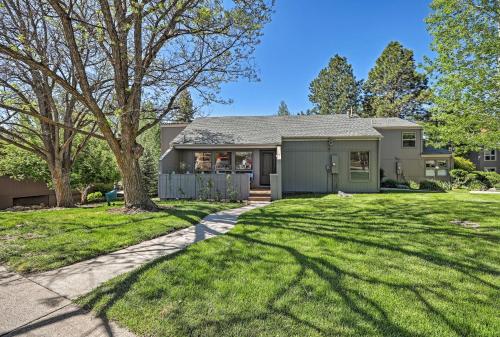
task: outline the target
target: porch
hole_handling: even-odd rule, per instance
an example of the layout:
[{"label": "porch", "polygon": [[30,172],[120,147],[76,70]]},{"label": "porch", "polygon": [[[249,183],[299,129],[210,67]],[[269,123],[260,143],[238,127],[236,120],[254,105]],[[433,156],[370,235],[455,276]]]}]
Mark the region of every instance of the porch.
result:
[{"label": "porch", "polygon": [[201,199],[224,200],[248,200],[252,201],[281,199],[281,168],[280,147],[275,147],[256,148],[181,148],[173,147],[167,150],[161,158],[159,165],[159,198],[164,199]]}]

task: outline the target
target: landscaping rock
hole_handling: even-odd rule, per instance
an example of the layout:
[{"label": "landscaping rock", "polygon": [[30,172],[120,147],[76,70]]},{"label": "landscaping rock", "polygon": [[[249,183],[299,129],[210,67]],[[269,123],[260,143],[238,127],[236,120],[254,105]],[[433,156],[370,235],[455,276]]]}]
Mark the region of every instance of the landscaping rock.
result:
[{"label": "landscaping rock", "polygon": [[449,221],[453,224],[461,226],[467,228],[471,228],[475,229],[480,227],[480,224],[478,223],[468,221],[456,220],[452,220],[454,221]]}]

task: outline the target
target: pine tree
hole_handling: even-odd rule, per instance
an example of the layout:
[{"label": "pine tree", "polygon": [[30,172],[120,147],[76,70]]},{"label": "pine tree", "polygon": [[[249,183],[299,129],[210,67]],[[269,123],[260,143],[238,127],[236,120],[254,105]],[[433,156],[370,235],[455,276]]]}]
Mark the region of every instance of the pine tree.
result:
[{"label": "pine tree", "polygon": [[195,110],[193,106],[193,101],[190,94],[188,90],[185,90],[181,92],[177,101],[178,109],[174,116],[174,120],[178,122],[191,122],[194,118]]},{"label": "pine tree", "polygon": [[417,72],[412,50],[404,48],[400,43],[394,41],[389,43],[377,60],[375,66],[370,70],[367,81],[363,85],[364,92],[363,109],[363,115],[367,116],[388,117],[395,117],[415,119],[422,119],[426,117],[425,105],[428,101],[429,95],[427,88],[427,80],[425,75]]},{"label": "pine tree", "polygon": [[359,85],[354,76],[352,66],[348,63],[346,58],[336,54],[329,62],[328,66],[320,71],[318,77],[311,82],[309,98],[311,102],[315,104],[320,114],[338,114],[347,113],[356,108],[358,102],[359,92]]},{"label": "pine tree", "polygon": [[157,195],[158,187],[157,188],[158,182],[158,170],[157,166],[158,158],[154,158],[152,151],[146,148],[143,155],[140,159],[141,171],[145,187],[149,195],[153,196]]},{"label": "pine tree", "polygon": [[281,101],[278,110],[278,116],[286,116],[290,115],[290,113],[287,104],[283,101]]}]

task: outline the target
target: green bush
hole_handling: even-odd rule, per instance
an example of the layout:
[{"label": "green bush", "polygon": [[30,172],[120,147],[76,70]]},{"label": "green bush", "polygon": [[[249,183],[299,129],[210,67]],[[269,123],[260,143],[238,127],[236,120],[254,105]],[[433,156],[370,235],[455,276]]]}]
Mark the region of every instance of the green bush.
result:
[{"label": "green bush", "polygon": [[114,184],[112,183],[95,183],[92,189],[93,192],[99,192],[103,195],[108,192],[113,190],[114,188]]},{"label": "green bush", "polygon": [[460,169],[454,169],[450,171],[450,175],[452,179],[453,185],[456,188],[462,188],[466,187],[468,180],[468,172],[464,170]]},{"label": "green bush", "polygon": [[409,182],[408,180],[408,185],[410,188],[411,189],[416,190],[420,189],[420,184],[418,182],[410,180]]},{"label": "green bush", "polygon": [[99,191],[95,192],[93,192],[89,194],[88,193],[87,200],[88,202],[92,202],[101,201],[103,200],[103,193],[102,193]]},{"label": "green bush", "polygon": [[476,170],[476,167],[474,163],[468,159],[461,157],[457,157],[454,157],[454,168],[457,169],[463,170],[469,172]]},{"label": "green bush", "polygon": [[499,184],[500,184],[500,174],[495,172],[478,172],[480,171],[476,172],[481,175],[490,183],[491,187],[495,186]]},{"label": "green bush", "polygon": [[441,192],[449,191],[452,187],[450,183],[448,182],[436,180],[425,180],[421,182],[420,183],[420,189],[425,190]]},{"label": "green bush", "polygon": [[390,188],[397,188],[398,185],[402,185],[399,182],[393,179],[387,179],[381,182],[381,187]]},{"label": "green bush", "polygon": [[489,188],[486,184],[481,181],[477,180],[473,181],[468,184],[468,189],[474,191],[481,191],[486,190]]}]

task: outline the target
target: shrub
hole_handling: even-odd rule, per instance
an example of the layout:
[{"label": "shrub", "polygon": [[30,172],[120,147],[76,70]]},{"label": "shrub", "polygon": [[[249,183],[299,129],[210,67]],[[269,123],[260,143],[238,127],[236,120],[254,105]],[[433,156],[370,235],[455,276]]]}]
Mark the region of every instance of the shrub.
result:
[{"label": "shrub", "polygon": [[418,190],[420,188],[420,184],[418,182],[410,180],[409,182],[408,180],[408,186],[411,188],[409,189]]},{"label": "shrub", "polygon": [[460,169],[454,169],[450,171],[450,175],[452,179],[454,187],[458,188],[465,187],[466,187],[468,179],[467,177],[469,173],[467,171]]},{"label": "shrub", "polygon": [[112,183],[95,183],[92,189],[93,192],[99,192],[103,195],[108,192],[113,190],[114,188],[114,184]]},{"label": "shrub", "polygon": [[457,169],[463,170],[469,172],[476,170],[476,167],[474,163],[468,159],[461,157],[457,157],[454,157],[454,168]]},{"label": "shrub", "polygon": [[500,174],[495,172],[476,172],[479,174],[483,176],[489,182],[492,187],[500,184]]},{"label": "shrub", "polygon": [[393,179],[387,179],[383,181],[382,180],[381,185],[382,187],[391,188],[397,188],[398,185],[402,185],[399,182]]},{"label": "shrub", "polygon": [[468,185],[468,189],[474,191],[478,191],[487,190],[488,188],[488,186],[482,182],[478,180],[477,180],[470,182]]},{"label": "shrub", "polygon": [[93,192],[88,195],[87,197],[87,201],[90,202],[94,202],[103,200],[103,193],[102,193],[99,191],[95,192]]},{"label": "shrub", "polygon": [[449,182],[434,180],[425,180],[421,182],[420,183],[420,189],[425,190],[443,192],[451,190],[452,186]]}]

